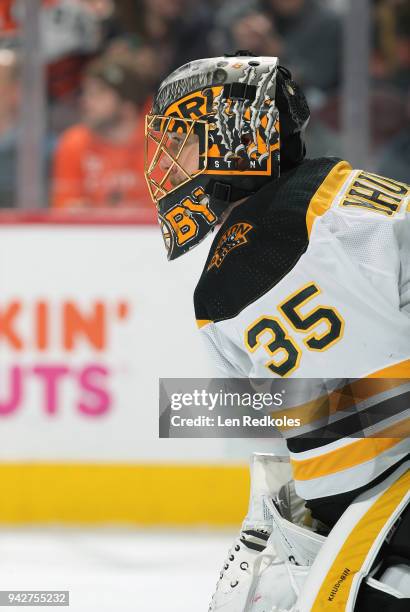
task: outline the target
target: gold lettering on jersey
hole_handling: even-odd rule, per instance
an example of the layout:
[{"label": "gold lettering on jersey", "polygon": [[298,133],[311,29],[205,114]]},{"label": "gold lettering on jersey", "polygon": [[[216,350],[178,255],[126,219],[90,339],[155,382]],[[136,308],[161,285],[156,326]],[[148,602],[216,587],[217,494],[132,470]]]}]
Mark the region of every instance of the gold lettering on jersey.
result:
[{"label": "gold lettering on jersey", "polygon": [[410,187],[403,183],[368,172],[361,171],[353,180],[339,206],[348,207],[357,207],[362,208],[389,216],[395,215],[399,210],[404,200],[410,193]]},{"label": "gold lettering on jersey", "polygon": [[242,245],[245,245],[248,241],[246,235],[253,227],[250,223],[240,222],[233,225],[227,230],[223,234],[216,247],[214,254],[208,267],[207,271],[214,267],[219,268],[228,254],[234,249]]}]

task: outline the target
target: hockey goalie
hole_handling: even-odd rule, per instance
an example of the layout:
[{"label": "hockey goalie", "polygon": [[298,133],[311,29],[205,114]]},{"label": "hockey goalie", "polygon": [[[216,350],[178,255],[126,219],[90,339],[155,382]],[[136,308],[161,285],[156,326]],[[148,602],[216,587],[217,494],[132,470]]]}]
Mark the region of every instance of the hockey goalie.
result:
[{"label": "hockey goalie", "polygon": [[[161,83],[146,123],[146,180],[157,210],[169,260],[182,256],[215,229],[216,234],[194,295],[197,322],[221,377],[249,378],[286,377],[354,380],[364,394],[361,436],[356,436],[355,424],[339,405],[335,410],[331,439],[326,434],[321,412],[305,406],[304,417],[310,436],[294,434],[287,438],[289,461],[280,461],[273,455],[254,454],[251,464],[251,493],[248,514],[224,564],[209,610],[225,612],[392,611],[410,610],[410,473],[409,468],[410,344],[410,186],[351,166],[347,161],[329,157],[306,159],[304,136],[310,112],[301,89],[276,57],[256,57],[245,51],[231,56],[203,59],[182,66]],[[378,405],[365,395],[368,381],[379,380]],[[365,426],[371,410],[375,418]]]}]

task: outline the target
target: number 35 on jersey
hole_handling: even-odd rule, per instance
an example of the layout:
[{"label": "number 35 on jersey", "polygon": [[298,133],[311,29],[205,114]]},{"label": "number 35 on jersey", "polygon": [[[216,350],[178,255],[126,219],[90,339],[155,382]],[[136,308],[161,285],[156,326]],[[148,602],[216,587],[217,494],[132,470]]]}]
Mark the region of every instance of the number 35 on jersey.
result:
[{"label": "number 35 on jersey", "polygon": [[245,346],[252,353],[264,350],[268,358],[264,366],[273,373],[282,377],[288,376],[299,367],[302,356],[302,350],[299,337],[302,333],[302,342],[309,351],[325,351],[343,338],[344,324],[343,318],[338,310],[330,305],[317,304],[316,297],[322,292],[316,283],[310,282],[296,291],[277,306],[276,312],[268,313],[261,316],[248,326],[244,335]]}]

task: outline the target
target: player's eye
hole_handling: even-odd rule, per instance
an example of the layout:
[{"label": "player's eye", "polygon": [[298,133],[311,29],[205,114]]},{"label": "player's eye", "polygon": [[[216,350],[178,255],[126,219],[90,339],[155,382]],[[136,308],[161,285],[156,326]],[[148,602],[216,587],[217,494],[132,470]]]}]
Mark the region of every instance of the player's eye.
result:
[{"label": "player's eye", "polygon": [[171,134],[170,137],[170,141],[172,144],[176,144],[176,145],[181,143],[182,141],[183,143],[183,137],[179,135],[175,134]]}]

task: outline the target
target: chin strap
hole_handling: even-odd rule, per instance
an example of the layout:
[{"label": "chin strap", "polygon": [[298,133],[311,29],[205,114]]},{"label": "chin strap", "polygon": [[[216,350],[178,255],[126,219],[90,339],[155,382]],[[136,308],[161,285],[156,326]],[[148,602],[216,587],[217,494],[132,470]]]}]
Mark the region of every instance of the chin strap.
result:
[{"label": "chin strap", "polygon": [[214,180],[215,181],[210,181],[208,185],[205,190],[208,195],[221,202],[226,204],[237,201],[243,198],[251,196],[254,192],[254,191],[245,190],[229,184]]}]

